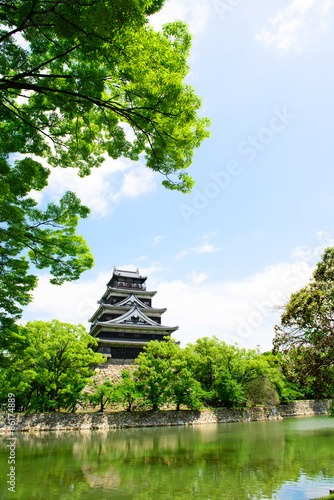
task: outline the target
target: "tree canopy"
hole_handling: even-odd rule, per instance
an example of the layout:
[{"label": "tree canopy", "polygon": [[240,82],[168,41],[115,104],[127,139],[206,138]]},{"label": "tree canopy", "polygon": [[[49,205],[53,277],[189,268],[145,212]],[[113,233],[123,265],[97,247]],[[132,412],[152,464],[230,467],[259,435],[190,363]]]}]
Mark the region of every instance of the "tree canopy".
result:
[{"label": "tree canopy", "polygon": [[170,402],[176,405],[178,411],[181,405],[184,405],[191,409],[199,409],[201,406],[200,398],[202,391],[200,385],[195,379],[189,365],[188,351],[181,349],[179,345],[174,341],[160,342],[156,340],[149,342],[144,348],[144,352],[141,352],[135,361],[140,366],[132,373],[144,400],[152,410],[157,410],[165,404]]},{"label": "tree canopy", "polygon": [[8,349],[13,341],[14,320],[20,317],[22,312],[21,306],[28,304],[32,298],[31,293],[37,284],[37,276],[30,272],[30,262],[37,269],[49,268],[52,276],[51,282],[59,284],[77,279],[83,271],[92,268],[93,258],[83,237],[75,233],[79,218],[87,217],[89,210],[82,205],[74,193],[68,192],[64,195],[58,204],[50,203],[44,211],[37,208],[37,204],[28,194],[32,187],[39,189],[46,185],[47,170],[32,159],[16,160],[12,166],[0,159],[0,278],[1,282],[0,293],[0,361],[4,361],[3,351]]},{"label": "tree canopy", "polygon": [[282,315],[280,324],[275,327],[276,333],[274,340],[274,350],[281,351],[284,355],[286,370],[292,378],[297,378],[306,390],[316,394],[320,397],[334,395],[334,248],[327,248],[324,253],[314,272],[310,283],[291,295]]},{"label": "tree canopy", "polygon": [[[89,369],[105,361],[103,355],[92,352],[97,343],[83,327],[54,321],[48,322],[35,321],[18,328],[25,344],[19,343],[7,356],[11,362],[0,368],[0,404],[7,405],[7,393],[16,393],[17,411],[74,411],[78,406],[86,410],[88,405],[102,411],[123,407],[126,411],[139,410],[158,410],[164,407],[197,410],[204,406],[219,407],[275,406],[279,403],[296,399],[315,398],[324,394],[324,389],[310,384],[307,392],[299,378],[284,375],[282,368],[287,363],[283,355],[267,352],[262,354],[233,345],[228,345],[214,337],[197,339],[196,343],[182,348],[174,341],[166,339],[164,343],[156,340],[147,343],[133,365],[119,374],[103,369],[98,373]],[[305,362],[297,357],[295,365]]]},{"label": "tree canopy", "polygon": [[254,350],[249,350],[233,345],[228,345],[215,337],[211,338],[203,337],[187,347],[193,355],[189,357],[195,379],[199,381],[204,392],[204,401],[211,406],[226,406],[230,407],[261,404],[275,406],[279,401],[279,397],[283,400],[286,396],[283,377],[277,360],[266,355],[261,355]]},{"label": "tree canopy", "polygon": [[187,59],[192,39],[185,25],[177,21],[165,26],[160,33],[149,26],[147,17],[162,8],[163,0],[1,0],[0,5],[0,277],[3,284],[0,294],[0,324],[4,330],[9,320],[21,316],[21,307],[31,300],[30,293],[37,284],[36,274],[30,273],[29,259],[37,269],[50,268],[53,282],[60,284],[65,280],[77,279],[83,271],[92,267],[94,261],[83,238],[75,233],[78,219],[87,216],[89,211],[73,193],[67,192],[57,205],[53,203],[41,211],[30,194],[31,190],[40,191],[47,185],[50,167],[76,167],[81,176],[87,175],[93,167],[99,167],[107,156],[116,159],[122,156],[136,161],[143,153],[147,167],[164,175],[163,186],[187,192],[194,183],[185,171],[191,163],[194,150],[207,135],[208,120],[197,116],[201,101],[184,81],[188,71]]},{"label": "tree canopy", "polygon": [[100,354],[93,352],[92,348],[97,345],[97,341],[87,333],[84,327],[60,322],[55,320],[50,322],[35,321],[27,323],[26,327],[20,327],[26,342],[25,349],[11,352],[9,366],[0,370],[0,402],[5,402],[8,393],[13,392],[16,396],[17,409],[22,409],[26,411],[55,411],[61,408],[73,410],[81,396],[82,391],[93,372],[90,366],[101,363],[106,359]]},{"label": "tree canopy", "polygon": [[[161,8],[164,0],[3,0],[0,5],[0,47],[1,137],[5,155],[12,153],[31,154],[47,158],[50,165],[64,167],[73,166],[79,168],[81,176],[87,174],[92,167],[102,165],[105,153],[114,158],[125,156],[135,160],[144,152],[147,166],[166,175],[165,187],[187,191],[193,183],[184,171],[191,163],[193,151],[207,135],[208,120],[197,115],[201,101],[184,81],[188,71],[187,59],[192,39],[184,23],[178,21],[164,26],[160,33],[148,26],[147,17]],[[125,126],[131,127],[136,137],[133,141],[127,139]],[[178,181],[167,179],[176,172]]]}]

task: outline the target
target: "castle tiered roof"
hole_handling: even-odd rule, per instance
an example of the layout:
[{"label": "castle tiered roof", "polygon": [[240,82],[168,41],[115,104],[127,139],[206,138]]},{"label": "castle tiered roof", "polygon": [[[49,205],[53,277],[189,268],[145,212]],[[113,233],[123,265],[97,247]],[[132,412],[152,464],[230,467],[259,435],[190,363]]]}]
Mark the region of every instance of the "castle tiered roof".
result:
[{"label": "castle tiered roof", "polygon": [[107,285],[107,289],[99,302],[99,307],[90,319],[92,324],[90,333],[99,340],[98,351],[107,357],[120,358],[135,358],[139,353],[144,345],[151,340],[165,341],[164,337],[172,334],[178,328],[161,325],[161,317],[166,309],[152,307],[151,299],[157,292],[147,291],[145,282],[148,278],[140,275],[138,271],[123,271],[115,268],[112,276]]}]

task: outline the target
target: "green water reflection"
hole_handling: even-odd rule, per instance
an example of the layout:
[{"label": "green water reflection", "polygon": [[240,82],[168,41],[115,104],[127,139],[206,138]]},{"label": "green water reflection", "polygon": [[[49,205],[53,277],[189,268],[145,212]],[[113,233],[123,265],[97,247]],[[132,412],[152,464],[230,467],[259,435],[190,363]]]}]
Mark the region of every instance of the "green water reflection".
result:
[{"label": "green water reflection", "polygon": [[[1,483],[0,498],[37,499],[106,499],[143,500],[194,499],[227,500],[259,499],[302,500],[328,493],[329,487],[334,487],[334,421],[326,417],[288,419],[281,421],[240,423],[186,427],[133,429],[104,433],[99,432],[28,435],[17,435],[16,456],[16,494],[8,492],[5,482]],[[2,480],[9,471],[7,441],[1,438],[0,472]]]}]

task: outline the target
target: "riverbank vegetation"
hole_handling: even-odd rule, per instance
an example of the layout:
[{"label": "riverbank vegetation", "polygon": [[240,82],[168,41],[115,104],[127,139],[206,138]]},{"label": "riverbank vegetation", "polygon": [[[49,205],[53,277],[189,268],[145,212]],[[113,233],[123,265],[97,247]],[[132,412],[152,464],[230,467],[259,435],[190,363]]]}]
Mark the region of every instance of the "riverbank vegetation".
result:
[{"label": "riverbank vegetation", "polygon": [[296,399],[318,399],[332,396],[327,387],[322,391],[313,392],[313,378],[309,384],[301,384],[299,379],[286,371],[284,358],[280,353],[274,354],[270,352],[263,353],[226,344],[214,337],[198,339],[195,343],[182,348],[172,340],[164,342],[152,341],[145,347],[145,351],[139,355],[131,370],[122,370],[120,381],[110,385],[106,382],[96,387],[94,391],[86,396],[86,401],[99,411],[103,411],[107,398],[111,405],[120,405],[128,411],[134,408],[156,410],[169,405],[177,409],[184,408],[197,410],[203,407],[218,407],[237,408],[251,406],[273,406]]},{"label": "riverbank vegetation", "polygon": [[300,379],[286,369],[285,358],[279,353],[262,353],[232,345],[228,345],[216,338],[202,338],[182,349],[174,340],[167,339],[163,342],[151,341],[129,369],[122,370],[119,377],[99,378],[91,368],[100,364],[106,359],[92,350],[97,343],[82,327],[53,321],[49,322],[33,322],[20,329],[26,344],[11,355],[11,364],[0,371],[0,403],[6,406],[8,393],[14,393],[16,398],[16,410],[28,412],[72,411],[88,408],[98,411],[114,408],[130,411],[134,409],[157,410],[164,407],[183,408],[198,410],[204,407],[224,407],[271,406],[297,399],[317,399],[331,396],[326,385],[323,391],[315,391],[312,376],[309,383],[302,384]]},{"label": "riverbank vegetation", "polygon": [[82,392],[92,374],[90,367],[93,363],[101,363],[104,359],[102,355],[95,353],[92,349],[98,342],[85,332],[84,326],[77,326],[64,323],[55,320],[51,322],[44,322],[38,321],[27,323],[26,327],[18,327],[22,342],[7,355],[10,359],[10,363],[6,363],[6,367],[0,370],[1,402],[7,401],[9,393],[15,394],[15,400],[16,410],[27,411],[46,412],[63,410],[68,411],[73,411],[81,398]]}]

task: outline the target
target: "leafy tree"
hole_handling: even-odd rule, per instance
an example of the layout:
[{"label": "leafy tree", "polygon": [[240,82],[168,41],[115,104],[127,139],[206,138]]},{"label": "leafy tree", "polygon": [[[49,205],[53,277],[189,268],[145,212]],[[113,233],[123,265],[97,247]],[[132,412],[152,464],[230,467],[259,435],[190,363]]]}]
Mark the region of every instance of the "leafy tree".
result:
[{"label": "leafy tree", "polygon": [[289,384],[300,394],[291,399],[308,399],[329,398],[333,396],[334,390],[334,367],[322,366],[322,352],[318,353],[311,347],[297,347],[285,352],[282,356],[282,364],[285,375]]},{"label": "leafy tree", "polygon": [[[81,176],[87,175],[93,167],[100,166],[107,155],[115,159],[123,156],[136,161],[142,153],[148,167],[164,175],[163,184],[168,188],[188,192],[194,183],[184,170],[191,164],[194,149],[207,137],[208,120],[197,115],[201,101],[184,81],[188,71],[187,59],[192,38],[183,23],[175,22],[165,26],[160,33],[148,26],[148,16],[158,11],[165,2],[158,0],[1,0],[0,5],[0,263],[0,275],[3,285],[0,297],[0,325],[8,338],[8,319],[15,319],[21,315],[20,306],[28,304],[38,279],[29,270],[29,258],[38,269],[50,268],[53,282],[76,279],[94,263],[84,239],[74,233],[79,217],[87,217],[88,211],[72,193],[67,193],[57,205],[51,204],[44,211],[36,209],[36,203],[29,194],[31,190],[40,191],[47,185],[49,169],[42,165],[41,158],[52,166],[77,167]],[[128,130],[132,130],[134,139],[129,139]]]},{"label": "leafy tree", "polygon": [[280,402],[284,402],[291,401],[299,399],[305,399],[305,395],[301,389],[300,385],[287,378],[284,372],[282,367],[283,361],[282,362],[283,357],[281,353],[274,354],[269,351],[263,353],[260,357],[265,359],[271,368],[269,374],[267,371],[267,375],[270,381],[274,386],[276,390],[279,397]]},{"label": "leafy tree", "polygon": [[114,401],[122,403],[125,407],[127,411],[131,411],[134,403],[141,403],[143,395],[141,391],[137,380],[135,380],[130,370],[124,369],[121,373],[122,379],[116,386],[114,396]]},{"label": "leafy tree", "polygon": [[275,327],[274,351],[283,353],[283,360],[286,373],[292,380],[296,379],[308,394],[318,397],[327,397],[334,393],[334,262],[334,248],[327,248],[321,260],[317,265],[310,283],[298,291],[292,294],[282,314],[280,324]]},{"label": "leafy tree", "polygon": [[[215,337],[211,339],[207,338],[198,339],[195,344],[188,346],[194,352],[193,365],[193,372],[196,379],[200,382],[205,393],[204,401],[213,406],[225,406],[229,407],[242,406],[249,404],[270,404],[274,401],[278,403],[278,391],[282,389],[284,382],[278,365],[273,363],[253,350],[249,350],[226,344]],[[256,388],[262,384],[267,388],[260,393],[256,393]]]},{"label": "leafy tree", "polygon": [[217,403],[217,395],[214,387],[216,376],[216,366],[222,364],[220,363],[219,348],[219,341],[215,336],[211,339],[205,337],[197,340],[195,344],[189,344],[187,348],[189,352],[188,357],[195,379],[201,384],[202,389],[204,392],[204,398],[207,403],[215,406]]},{"label": "leafy tree", "polygon": [[255,405],[276,406],[286,394],[285,386],[286,382],[279,362],[279,358],[268,353],[261,355],[253,350],[246,350],[242,349],[238,352],[244,357],[244,371],[243,380],[244,390],[247,397],[247,404]]},{"label": "leafy tree", "polygon": [[2,366],[3,367],[9,366],[11,361],[8,355],[9,352],[14,352],[18,353],[24,349],[27,345],[27,341],[23,331],[17,326],[12,318],[6,316],[6,314],[0,309],[0,370]]},{"label": "leafy tree", "polygon": [[265,375],[254,378],[247,383],[246,382],[245,391],[247,395],[248,401],[252,406],[260,405],[271,406],[275,406],[279,404],[279,397],[277,391],[274,386],[272,382]]},{"label": "leafy tree", "polygon": [[52,411],[63,409],[74,411],[75,407],[81,396],[82,391],[93,372],[89,369],[93,365],[102,363],[105,358],[100,354],[93,352],[92,347],[97,344],[96,340],[87,333],[83,326],[76,326],[54,320],[50,322],[35,321],[27,323],[26,327],[20,327],[20,332],[24,331],[27,345],[24,350],[17,353],[13,352],[10,355],[10,367],[2,368],[0,372],[1,388],[0,399],[5,402],[8,391],[16,394],[17,407],[27,411]]},{"label": "leafy tree", "polygon": [[228,369],[222,366],[219,370],[217,374],[214,386],[215,392],[215,399],[211,402],[212,406],[242,407],[246,405],[247,399],[245,389],[239,378],[240,374],[237,376]]},{"label": "leafy tree", "polygon": [[189,348],[193,353],[194,356],[192,360],[194,376],[200,383],[205,394],[204,399],[207,404],[215,407],[223,405],[226,406],[242,406],[245,401],[245,396],[240,377],[241,375],[237,360],[238,349],[234,346],[228,346],[223,342],[219,341],[216,337],[211,338],[205,337],[197,340],[195,344],[190,344]]},{"label": "leafy tree", "polygon": [[51,282],[57,284],[77,279],[83,271],[92,267],[93,263],[93,258],[83,238],[75,233],[79,217],[83,218],[87,216],[89,212],[88,208],[83,206],[73,193],[67,192],[60,201],[58,205],[52,203],[43,211],[36,208],[36,202],[29,197],[28,193],[32,187],[36,188],[44,186],[46,182],[45,170],[32,160],[16,160],[13,166],[2,165],[0,160],[0,275],[1,279],[0,298],[0,324],[6,326],[6,318],[13,319],[20,317],[22,310],[19,306],[28,304],[31,299],[31,292],[38,282],[35,275],[29,273],[29,259],[38,270],[49,267],[53,277]]},{"label": "leafy tree", "polygon": [[334,401],[332,401],[330,406],[329,409],[329,416],[332,418],[334,418]]},{"label": "leafy tree", "polygon": [[166,342],[151,341],[145,347],[145,352],[140,353],[135,362],[140,365],[133,373],[135,379],[137,380],[144,399],[153,410],[157,410],[163,405],[170,402],[175,404],[178,410],[182,404],[192,409],[199,409],[201,405],[200,399],[202,392],[200,385],[194,378],[190,368],[186,352],[179,347],[172,339]]},{"label": "leafy tree", "polygon": [[170,396],[171,400],[176,406],[176,410],[179,410],[181,405],[193,410],[199,410],[202,405],[202,398],[204,393],[199,382],[194,377],[191,365],[192,357],[191,352],[187,349],[181,349],[179,345],[174,341],[170,340],[165,346],[165,351],[163,355],[168,362],[171,370],[169,384]]},{"label": "leafy tree", "polygon": [[[187,191],[193,183],[183,171],[190,165],[193,151],[207,135],[206,128],[208,121],[197,116],[201,101],[183,81],[189,69],[187,63],[191,39],[184,23],[176,22],[166,25],[161,32],[156,32],[147,25],[147,17],[161,8],[164,0],[26,0],[22,2],[15,0],[4,0],[0,7],[0,19],[2,27],[0,35],[1,51],[0,65],[2,77],[0,81],[2,134],[9,142],[4,153],[29,153],[46,157],[51,165],[79,167],[82,175],[88,173],[90,168],[101,164],[106,153],[113,158],[123,155],[136,160],[141,152],[145,153],[147,166],[168,176],[176,172],[179,182],[163,181],[166,187]],[[122,123],[130,125],[136,137],[132,142],[128,140]]]},{"label": "leafy tree", "polygon": [[135,380],[137,380],[140,391],[142,392],[144,401],[155,411],[170,400],[171,393],[170,388],[170,382],[171,370],[169,360],[164,356],[165,352],[165,343],[156,340],[148,343],[144,348],[145,352],[141,352],[134,362],[139,365],[137,369],[135,369],[133,375]]},{"label": "leafy tree", "polygon": [[90,379],[89,384],[93,388],[93,392],[87,394],[86,399],[89,404],[94,407],[99,407],[99,412],[104,412],[105,407],[112,401],[114,396],[115,386],[111,381],[105,380],[102,384],[98,384],[94,381]]},{"label": "leafy tree", "polygon": [[171,400],[176,406],[176,411],[180,410],[181,405],[193,410],[200,410],[202,406],[202,398],[204,393],[199,382],[195,380],[193,374],[187,365],[187,362],[182,355],[182,359],[175,359],[172,367],[173,373],[173,377],[171,381]]}]

